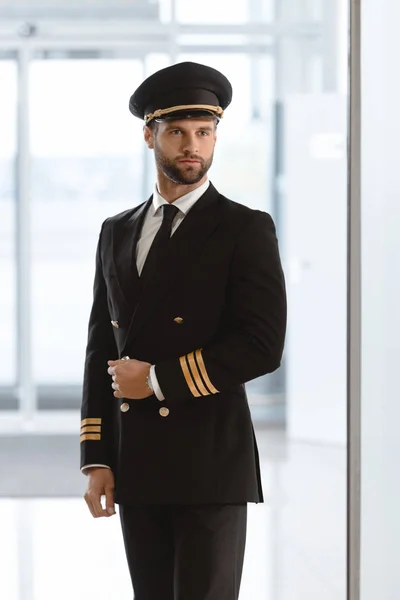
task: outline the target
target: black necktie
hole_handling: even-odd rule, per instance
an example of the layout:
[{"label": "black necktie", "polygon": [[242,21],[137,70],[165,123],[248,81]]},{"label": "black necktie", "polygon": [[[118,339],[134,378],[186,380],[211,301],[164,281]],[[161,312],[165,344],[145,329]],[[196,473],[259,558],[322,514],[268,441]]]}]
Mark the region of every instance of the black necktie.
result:
[{"label": "black necktie", "polygon": [[174,219],[179,210],[177,207],[170,204],[165,204],[163,207],[163,219],[162,224],[155,237],[149,251],[141,275],[141,279],[146,280],[155,272],[160,259],[167,249],[170,238],[171,237],[172,225]]}]

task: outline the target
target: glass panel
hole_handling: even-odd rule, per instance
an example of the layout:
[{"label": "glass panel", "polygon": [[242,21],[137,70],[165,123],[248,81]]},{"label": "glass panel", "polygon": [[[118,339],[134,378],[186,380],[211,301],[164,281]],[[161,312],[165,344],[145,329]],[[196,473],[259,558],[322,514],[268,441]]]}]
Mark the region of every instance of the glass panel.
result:
[{"label": "glass panel", "polygon": [[[270,159],[273,149],[272,122],[273,110],[273,59],[269,56],[250,56],[246,54],[181,54],[178,60],[190,60],[208,65],[218,69],[226,75],[233,85],[233,99],[218,127],[218,138],[213,166],[210,173],[210,177],[216,187],[228,197],[256,209],[273,212],[272,195],[272,163]],[[284,392],[283,371],[279,371],[271,376],[258,379],[247,386],[255,416],[282,422],[284,410],[282,398]]]},{"label": "glass panel", "polygon": [[59,19],[72,17],[92,19],[101,18],[119,18],[143,19],[148,21],[157,19],[159,10],[158,0],[32,0],[28,2],[25,0],[0,0],[0,16],[11,17],[31,18],[40,17],[54,17]]},{"label": "glass panel", "polygon": [[[276,12],[286,19],[303,23],[313,21],[320,21],[322,18],[324,10],[324,0],[278,0],[275,4]],[[342,0],[337,0],[331,4],[338,4]],[[268,3],[272,0],[263,0],[264,2]]]},{"label": "glass panel", "polygon": [[16,380],[16,269],[15,250],[16,214],[15,199],[16,195],[15,182],[16,136],[17,80],[17,63],[13,60],[0,60],[0,75],[1,87],[8,92],[0,94],[0,129],[1,133],[0,154],[0,265],[1,283],[0,306],[0,329],[1,333],[0,354],[0,408],[11,408],[13,404],[11,388],[15,386]]},{"label": "glass panel", "polygon": [[308,15],[308,17],[315,21],[320,21],[323,17],[323,0],[306,0],[304,12]]},{"label": "glass panel", "polygon": [[[33,187],[32,191],[33,211],[33,341],[34,373],[37,384],[47,386],[57,385],[80,386],[81,382],[94,268],[94,254],[101,223],[107,217],[143,202],[143,146],[141,132],[142,124],[131,116],[128,109],[128,99],[143,77],[142,62],[134,60],[34,60],[30,72],[31,98],[31,133],[33,160]],[[51,407],[56,402],[50,388]],[[41,406],[47,406],[44,399]]]},{"label": "glass panel", "polygon": [[[274,191],[286,277],[288,298],[288,332],[285,351],[287,436],[290,441],[290,452],[300,457],[298,466],[302,473],[292,473],[302,491],[290,500],[285,508],[284,526],[297,535],[298,559],[284,558],[283,578],[293,584],[293,597],[346,599],[346,440],[347,294],[347,90],[341,86],[341,55],[348,50],[345,34],[348,24],[344,15],[339,16],[340,2],[329,2],[329,18],[320,29],[321,43],[312,50],[306,39],[299,37],[281,45],[277,64],[278,92],[276,107],[276,130],[274,180]],[[310,19],[311,3],[288,1],[287,18],[302,20],[302,7]],[[309,559],[319,572],[319,579],[307,576],[305,564]],[[341,30],[344,47],[337,51],[337,30]],[[326,80],[330,78],[329,93],[325,92]]]},{"label": "glass panel", "polygon": [[[214,184],[227,196],[252,207],[271,212],[276,221],[287,282],[289,305],[289,326],[283,367],[273,376],[248,386],[253,413],[258,400],[270,402],[273,377],[280,383],[274,388],[284,392],[287,434],[298,453],[302,484],[308,480],[303,497],[289,502],[282,524],[284,531],[293,531],[294,523],[304,523],[300,553],[316,564],[322,576],[318,586],[311,574],[306,575],[301,562],[286,556],[282,559],[281,574],[302,597],[316,595],[344,600],[346,596],[346,316],[347,172],[347,90],[344,82],[342,57],[347,51],[347,21],[341,3],[337,2],[330,10],[321,33],[323,40],[318,46],[303,36],[293,36],[278,44],[275,64],[268,56],[254,57],[239,52],[234,54],[180,54],[179,60],[194,60],[218,68],[231,79],[234,90],[234,99],[220,125],[215,161],[211,173]],[[285,18],[295,21],[320,18],[319,3],[285,2]],[[318,520],[319,526],[309,527],[311,505]],[[325,92],[326,78],[334,72],[329,94]],[[318,557],[327,553],[334,557],[333,561],[319,561]],[[329,460],[335,472],[328,476],[324,466]],[[335,504],[330,501],[334,478]],[[341,39],[345,47],[338,50],[336,39]],[[316,494],[323,501],[315,505]]]},{"label": "glass panel", "polygon": [[155,52],[146,55],[145,60],[145,64],[146,76],[166,67],[171,64],[168,55],[164,53],[159,52]]},{"label": "glass panel", "polygon": [[275,0],[259,0],[260,10],[261,14],[260,16],[260,20],[267,21],[271,21],[274,19],[275,11]]},{"label": "glass panel", "polygon": [[178,36],[178,43],[180,47],[189,46],[239,46],[239,51],[241,46],[248,43],[248,36],[241,34],[220,34],[222,33],[214,34],[204,34],[191,33],[187,34],[183,34]]},{"label": "glass panel", "polygon": [[186,0],[175,0],[176,6],[176,18],[179,23],[191,24],[226,24],[243,23],[248,20],[248,0],[237,0],[228,4],[225,2],[215,2],[215,0],[204,0],[198,3],[189,2]]},{"label": "glass panel", "polygon": [[[267,157],[271,155],[271,115],[273,93],[272,76],[273,70],[271,57],[254,58],[245,54],[181,54],[179,60],[188,60],[202,63],[218,69],[226,75],[232,84],[234,93],[232,102],[219,125],[219,133],[214,162],[210,175],[215,185],[222,188],[224,194],[252,207],[264,210],[271,210],[270,186],[271,182],[269,164]],[[251,173],[251,177],[244,177],[244,173]]]},{"label": "glass panel", "polygon": [[0,555],[0,564],[4,565],[0,579],[0,597],[9,600],[20,600],[20,591],[19,578],[21,575],[21,567],[23,563],[22,557],[26,558],[23,552],[20,552],[19,543],[19,535],[21,532],[21,521],[19,507],[14,500],[1,498],[0,501],[0,520],[1,534]]},{"label": "glass panel", "polygon": [[[143,177],[144,175],[144,184],[142,200],[150,196],[153,192],[157,174],[156,173],[155,163],[152,156],[145,145],[140,136],[139,142],[143,146],[144,158]],[[171,64],[170,58],[167,54],[159,52],[155,52],[150,54],[146,55],[145,62],[145,75],[146,77],[157,71],[167,67]]]}]

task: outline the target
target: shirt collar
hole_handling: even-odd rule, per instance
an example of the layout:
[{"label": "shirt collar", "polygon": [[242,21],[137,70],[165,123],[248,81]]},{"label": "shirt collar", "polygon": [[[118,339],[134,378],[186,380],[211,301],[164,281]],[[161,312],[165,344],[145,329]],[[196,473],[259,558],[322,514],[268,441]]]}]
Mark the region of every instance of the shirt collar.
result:
[{"label": "shirt collar", "polygon": [[[173,205],[186,215],[190,210],[193,206],[196,203],[209,187],[210,182],[208,178],[203,184],[194,190],[182,196],[173,202]],[[161,206],[168,203],[160,194],[158,190],[157,184],[155,184],[152,203],[153,209],[153,217]]]}]

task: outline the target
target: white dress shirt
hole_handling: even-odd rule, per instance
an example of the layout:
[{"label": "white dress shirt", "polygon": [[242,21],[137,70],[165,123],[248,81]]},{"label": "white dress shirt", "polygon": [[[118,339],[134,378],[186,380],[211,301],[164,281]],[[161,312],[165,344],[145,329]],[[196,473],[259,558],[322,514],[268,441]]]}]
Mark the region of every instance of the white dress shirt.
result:
[{"label": "white dress shirt", "polygon": [[[155,185],[152,204],[145,217],[140,238],[137,245],[136,252],[136,258],[137,268],[140,276],[148,254],[153,241],[162,223],[163,217],[162,206],[169,203],[160,194],[156,185]],[[173,235],[192,207],[208,188],[210,184],[208,179],[204,184],[192,191],[182,196],[172,203],[180,210],[175,217],[172,226],[172,231],[171,235]]]},{"label": "white dress shirt", "polygon": [[[139,275],[141,274],[148,254],[153,241],[162,223],[163,217],[163,212],[160,207],[166,204],[170,204],[160,194],[156,183],[154,190],[152,204],[147,212],[144,220],[140,238],[137,244],[136,251],[136,262]],[[179,209],[172,224],[171,236],[173,235],[193,206],[206,191],[211,182],[207,179],[204,184],[174,201],[173,205]],[[159,385],[155,372],[155,365],[152,365],[150,371],[150,377],[156,397],[161,401],[165,400]],[[98,464],[90,464],[81,468],[82,472],[90,467],[104,467],[111,468],[106,465]]]}]

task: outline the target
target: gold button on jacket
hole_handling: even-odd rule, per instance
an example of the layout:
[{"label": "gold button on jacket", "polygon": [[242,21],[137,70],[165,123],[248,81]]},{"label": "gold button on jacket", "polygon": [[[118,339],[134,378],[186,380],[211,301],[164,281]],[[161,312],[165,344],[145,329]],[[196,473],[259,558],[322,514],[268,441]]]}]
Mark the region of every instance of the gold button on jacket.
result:
[{"label": "gold button on jacket", "polygon": [[120,407],[121,412],[125,412],[129,411],[130,407],[128,403],[123,403]]}]

